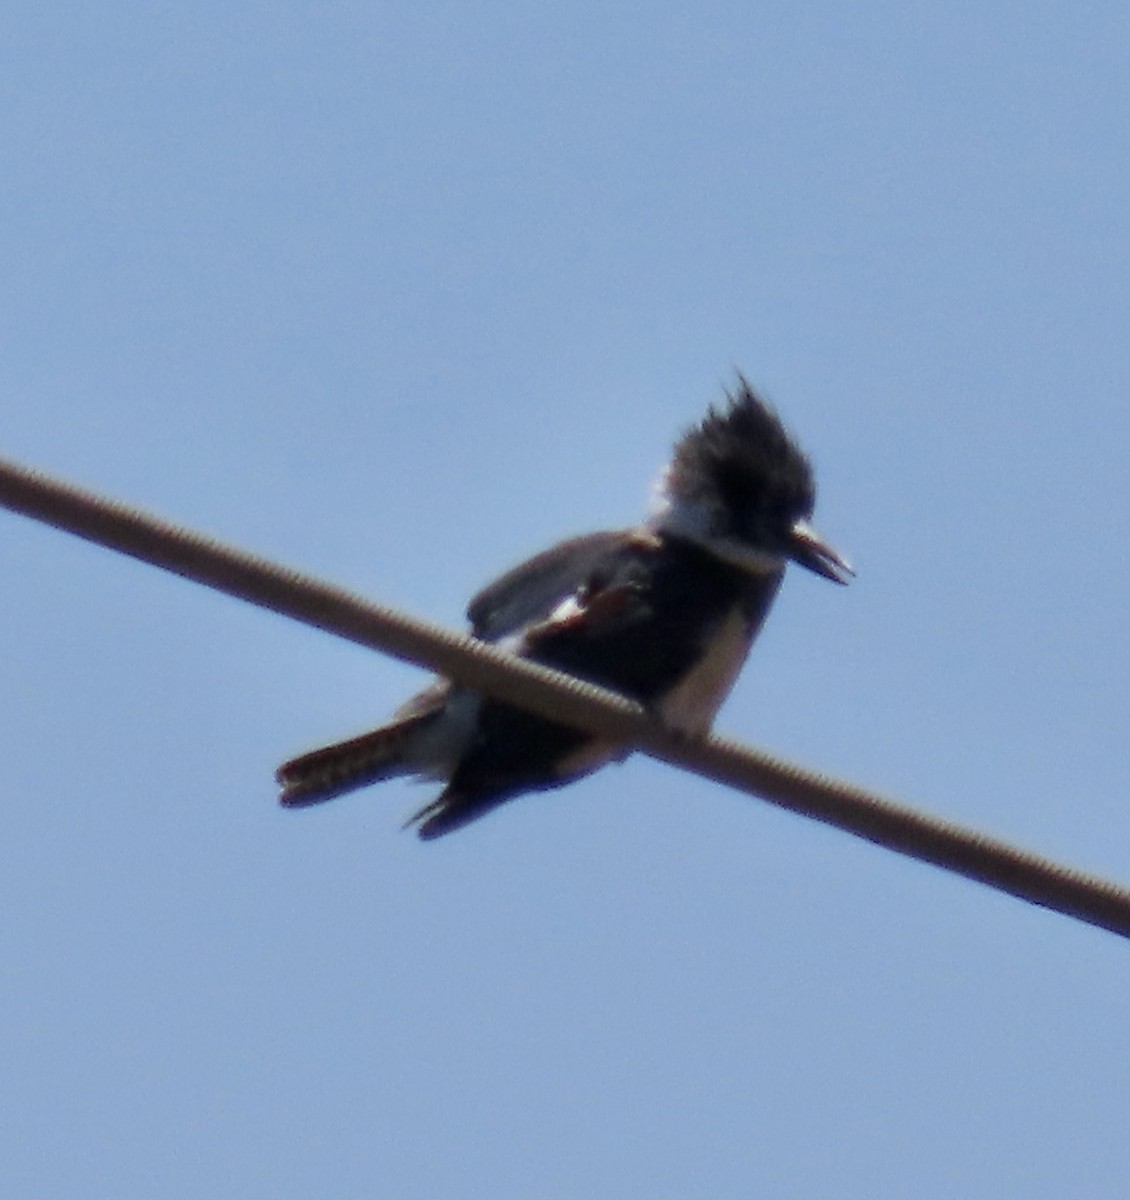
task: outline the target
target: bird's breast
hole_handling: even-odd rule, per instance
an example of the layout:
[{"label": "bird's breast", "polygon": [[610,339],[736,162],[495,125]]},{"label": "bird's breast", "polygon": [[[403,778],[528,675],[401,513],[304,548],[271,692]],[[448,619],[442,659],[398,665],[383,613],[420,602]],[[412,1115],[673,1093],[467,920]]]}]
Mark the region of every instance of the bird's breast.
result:
[{"label": "bird's breast", "polygon": [[750,648],[754,629],[741,606],[736,606],[719,624],[700,659],[667,694],[657,707],[666,724],[690,734],[700,735],[709,730],[715,716],[734,684]]}]

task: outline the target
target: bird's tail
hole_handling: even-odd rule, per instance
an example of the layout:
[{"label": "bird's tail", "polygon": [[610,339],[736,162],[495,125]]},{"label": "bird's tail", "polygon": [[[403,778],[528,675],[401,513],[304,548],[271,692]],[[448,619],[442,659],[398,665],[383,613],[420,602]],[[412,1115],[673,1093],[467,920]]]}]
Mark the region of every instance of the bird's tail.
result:
[{"label": "bird's tail", "polygon": [[279,802],[286,807],[304,807],[327,801],[347,792],[390,778],[419,770],[418,762],[412,762],[411,748],[416,735],[441,716],[441,710],[433,710],[408,715],[390,724],[348,740],[315,750],[284,763],[277,771],[276,778],[281,787]]}]

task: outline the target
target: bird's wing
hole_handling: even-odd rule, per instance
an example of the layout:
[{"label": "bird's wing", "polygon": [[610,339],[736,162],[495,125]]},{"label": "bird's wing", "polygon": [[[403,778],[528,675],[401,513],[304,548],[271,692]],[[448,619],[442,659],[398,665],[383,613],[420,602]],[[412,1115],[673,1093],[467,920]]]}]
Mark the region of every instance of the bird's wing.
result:
[{"label": "bird's wing", "polygon": [[[493,642],[517,634],[550,621],[571,616],[591,602],[595,590],[593,584],[620,547],[633,536],[632,531],[609,531],[582,536],[560,543],[514,568],[479,592],[470,602],[467,612],[474,637]],[[572,597],[574,605],[566,604]]]}]

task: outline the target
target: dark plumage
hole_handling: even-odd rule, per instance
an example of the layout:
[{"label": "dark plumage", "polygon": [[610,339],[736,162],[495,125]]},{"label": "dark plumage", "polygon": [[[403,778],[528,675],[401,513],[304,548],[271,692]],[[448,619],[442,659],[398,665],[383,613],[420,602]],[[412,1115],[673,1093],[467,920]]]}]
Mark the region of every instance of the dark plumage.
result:
[{"label": "dark plumage", "polygon": [[811,516],[814,507],[815,489],[810,464],[797,445],[791,441],[774,409],[756,396],[745,379],[739,376],[739,389],[726,393],[727,406],[720,411],[711,405],[706,418],[676,443],[671,474],[689,488],[713,488],[735,514],[753,510],[785,519]]},{"label": "dark plumage", "polygon": [[[650,707],[659,718],[694,735],[707,731],[771,605],[790,558],[837,582],[846,582],[851,569],[806,524],[815,500],[811,468],[774,413],[741,378],[738,390],[679,441],[659,486],[653,513],[637,528],[592,534],[561,543],[505,574],[473,598],[467,611],[474,636],[622,693]],[[280,767],[281,803],[291,807],[311,805],[399,773],[444,781],[442,793],[411,819],[424,839],[450,832],[518,794],[559,787],[623,755],[623,748],[441,680],[404,705],[389,726],[302,756]]]}]

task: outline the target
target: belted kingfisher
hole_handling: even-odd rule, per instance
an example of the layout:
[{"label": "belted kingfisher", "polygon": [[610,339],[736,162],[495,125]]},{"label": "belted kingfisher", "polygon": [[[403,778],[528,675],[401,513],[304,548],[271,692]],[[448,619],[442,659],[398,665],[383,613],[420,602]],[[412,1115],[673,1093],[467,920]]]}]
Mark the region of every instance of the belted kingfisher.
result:
[{"label": "belted kingfisher", "polygon": [[[692,735],[705,734],[730,690],[772,603],[789,559],[841,585],[855,572],[809,523],[815,496],[811,467],[774,412],[739,375],[737,388],[680,439],[657,483],[650,513],[636,528],[590,534],[562,542],[509,571],[474,597],[467,610],[473,637],[614,690],[643,704],[666,724]],[[440,678],[400,708],[389,725],[288,761],[277,772],[283,806],[304,807],[400,774],[444,782],[442,793],[408,820],[425,840],[452,832],[520,794],[560,787],[628,754],[623,746],[551,721]]]}]

